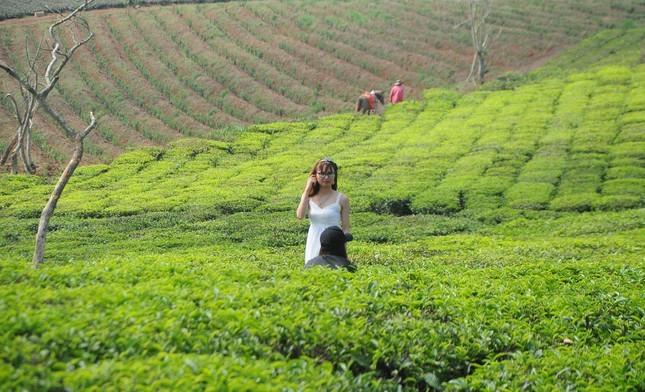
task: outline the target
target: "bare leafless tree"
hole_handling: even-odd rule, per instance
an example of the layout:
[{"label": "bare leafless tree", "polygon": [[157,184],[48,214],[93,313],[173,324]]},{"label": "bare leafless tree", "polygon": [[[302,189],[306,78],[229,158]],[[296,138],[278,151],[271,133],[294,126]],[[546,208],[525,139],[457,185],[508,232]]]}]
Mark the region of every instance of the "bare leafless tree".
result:
[{"label": "bare leafless tree", "polygon": [[[17,133],[3,156],[4,161],[11,159],[13,168],[16,168],[18,158],[22,161],[25,171],[29,173],[35,172],[35,167],[31,161],[29,150],[30,142],[29,137],[36,109],[40,107],[58,123],[68,137],[74,140],[75,147],[71,158],[59,179],[45,207],[42,212],[36,237],[36,244],[33,259],[33,265],[36,269],[44,259],[45,240],[49,222],[64,189],[82,159],[84,138],[96,127],[95,116],[90,111],[90,123],[83,131],[77,132],[68,125],[64,118],[46,100],[60,79],[62,71],[77,50],[93,38],[93,33],[86,21],[80,17],[81,11],[88,7],[94,0],[87,0],[68,15],[63,16],[49,27],[47,39],[43,39],[34,56],[30,56],[27,49],[27,62],[29,70],[23,75],[16,69],[0,59],[0,67],[18,82],[23,100],[23,107],[11,96],[9,97],[13,104],[14,113],[20,125]],[[50,54],[51,58],[43,71],[38,70],[39,59],[45,48]],[[44,80],[39,77],[42,71]]]},{"label": "bare leafless tree", "polygon": [[487,23],[487,19],[491,13],[490,5],[488,0],[469,0],[469,16],[467,20],[455,27],[458,27],[466,23],[470,25],[470,30],[474,51],[473,60],[469,74],[466,80],[478,84],[483,84],[485,75],[487,71],[487,64],[486,62],[489,48],[493,41],[498,38],[502,31],[502,29],[499,30],[496,37],[491,38],[491,30]]},{"label": "bare leafless tree", "polygon": [[[16,134],[9,144],[0,158],[0,166],[5,166],[9,160],[10,170],[11,173],[18,173],[18,162],[19,158],[23,165],[23,169],[26,173],[35,174],[36,167],[31,159],[30,148],[30,141],[32,122],[28,117],[35,109],[36,102],[34,98],[30,96],[23,96],[25,110],[22,112],[16,100],[11,94],[6,94],[12,105],[12,109],[19,124]],[[21,94],[25,91],[21,89]]]}]

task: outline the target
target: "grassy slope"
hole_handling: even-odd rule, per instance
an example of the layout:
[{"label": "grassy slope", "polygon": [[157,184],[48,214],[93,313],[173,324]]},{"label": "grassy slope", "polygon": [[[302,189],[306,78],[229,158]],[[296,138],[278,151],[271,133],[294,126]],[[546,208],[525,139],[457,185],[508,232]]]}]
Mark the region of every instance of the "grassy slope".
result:
[{"label": "grassy slope", "polygon": [[[468,72],[472,56],[467,27],[453,28],[464,19],[464,2],[411,0],[403,2],[375,1],[354,0],[343,2],[246,2],[107,10],[88,13],[87,18],[96,35],[87,52],[80,53],[66,72],[53,99],[70,124],[80,130],[87,121],[87,113],[93,109],[99,119],[99,128],[89,136],[84,164],[109,162],[130,146],[163,145],[183,135],[223,139],[238,126],[351,111],[357,96],[366,89],[379,88],[387,90],[395,79],[405,79],[408,98],[420,99],[423,89],[445,85],[460,85]],[[645,15],[644,6],[631,0],[611,1],[536,1],[513,0],[496,3],[490,25],[504,30],[490,51],[490,80],[508,72],[529,70],[599,29],[638,23]],[[17,55],[24,52],[25,37],[36,43],[52,19],[48,17],[5,21],[0,24],[0,58],[14,64],[21,63]],[[49,119],[38,117],[34,150],[42,173],[57,170],[70,154],[70,146]],[[11,137],[13,120],[6,101],[0,108],[0,148]],[[13,92],[15,86],[0,74],[2,93]]]},{"label": "grassy slope", "polygon": [[[642,88],[645,72],[641,60],[643,30],[605,32],[531,76],[514,90],[482,91],[462,95],[448,90],[427,90],[424,100],[390,107],[383,117],[330,116],[311,123],[257,125],[228,143],[184,138],[168,148],[148,148],[121,155],[113,164],[84,167],[74,176],[55,214],[48,239],[46,264],[37,272],[28,268],[37,216],[52,187],[39,178],[7,175],[0,180],[0,291],[1,324],[0,383],[11,388],[137,388],[267,390],[392,390],[398,384],[409,390],[430,388],[454,390],[581,389],[632,390],[643,384],[643,215],[645,101]],[[302,255],[307,224],[296,220],[293,213],[309,164],[320,155],[332,156],[340,165],[340,189],[352,199],[352,227],[357,240],[350,245],[351,258],[360,264],[356,274],[318,270],[302,272]],[[618,64],[597,66],[588,60],[619,43]]]}]

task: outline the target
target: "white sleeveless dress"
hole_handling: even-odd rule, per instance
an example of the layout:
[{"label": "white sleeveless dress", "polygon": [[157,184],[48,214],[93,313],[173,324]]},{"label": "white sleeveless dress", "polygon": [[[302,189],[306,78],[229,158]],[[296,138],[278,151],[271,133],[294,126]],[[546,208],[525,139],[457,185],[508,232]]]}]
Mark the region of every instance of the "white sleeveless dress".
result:
[{"label": "white sleeveless dress", "polygon": [[329,205],[323,208],[321,208],[311,200],[309,200],[309,211],[310,225],[308,233],[306,245],[305,262],[319,255],[320,247],[320,235],[325,229],[331,226],[336,226],[341,227],[341,211],[340,200],[342,195],[339,191],[335,203]]}]

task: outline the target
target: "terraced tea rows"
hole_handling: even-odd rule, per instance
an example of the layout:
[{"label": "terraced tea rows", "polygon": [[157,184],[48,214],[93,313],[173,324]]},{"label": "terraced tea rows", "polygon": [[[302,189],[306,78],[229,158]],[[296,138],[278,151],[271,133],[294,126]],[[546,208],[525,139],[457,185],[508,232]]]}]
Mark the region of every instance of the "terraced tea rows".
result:
[{"label": "terraced tea rows", "polygon": [[[374,88],[387,90],[395,79],[404,79],[409,99],[421,99],[424,88],[460,84],[468,72],[471,59],[471,48],[467,28],[454,28],[464,20],[465,3],[410,1],[395,4],[385,1],[354,0],[340,3],[318,2],[295,3],[258,1],[104,10],[87,13],[86,17],[96,34],[94,41],[74,62],[61,82],[53,99],[72,125],[82,127],[91,109],[99,116],[99,128],[88,139],[85,163],[109,162],[130,145],[162,145],[181,136],[195,136],[223,140],[247,125],[287,120],[292,121],[330,114],[351,112],[358,94]],[[633,25],[644,18],[645,6],[625,0],[611,2],[578,0],[564,3],[548,0],[527,3],[519,0],[496,4],[491,20],[493,27],[504,29],[490,54],[490,80],[509,71],[525,70],[577,42],[586,35],[601,28]],[[0,22],[0,58],[13,64],[21,64],[25,38],[35,46],[52,18],[46,17]],[[47,118],[38,117],[34,137],[38,159],[58,166],[69,156],[70,146]],[[8,101],[3,98],[0,108],[0,147],[4,148],[13,128]],[[17,91],[5,75],[0,75],[3,93]]]},{"label": "terraced tea rows", "polygon": [[[282,390],[421,391],[523,390],[636,390],[645,383],[643,237],[645,178],[645,66],[640,60],[645,29],[607,31],[582,44],[603,54],[622,44],[616,64],[563,70],[558,63],[520,79],[501,81],[514,89],[465,92],[430,88],[422,97],[389,107],[382,117],[338,114],[311,121],[256,124],[224,141],[180,137],[167,147],[141,147],[119,156],[113,163],[81,167],[75,172],[51,221],[44,264],[36,270],[29,267],[39,213],[53,186],[45,177],[4,174],[0,178],[0,383],[6,390]],[[358,266],[357,272],[302,268],[307,225],[294,214],[311,163],[321,156],[333,157],[339,164],[339,190],[350,196],[352,240],[348,255]],[[119,79],[119,67],[102,69]],[[140,57],[124,55],[126,62]]]}]

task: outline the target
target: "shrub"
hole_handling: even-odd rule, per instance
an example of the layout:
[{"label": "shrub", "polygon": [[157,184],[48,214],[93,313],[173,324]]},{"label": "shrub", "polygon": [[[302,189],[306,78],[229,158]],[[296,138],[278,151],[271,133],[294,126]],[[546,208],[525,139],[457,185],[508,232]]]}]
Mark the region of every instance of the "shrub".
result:
[{"label": "shrub", "polygon": [[[638,355],[632,346],[619,344],[601,349],[597,348],[580,350],[574,347],[570,347],[565,343],[559,342],[548,350],[541,350],[539,355],[512,354],[508,358],[501,361],[485,365],[472,375],[448,383],[451,389],[456,391],[473,390],[514,390],[521,389],[523,385],[535,385],[539,383],[542,388],[553,390],[565,390],[573,387],[583,389],[595,389],[600,386],[612,389],[620,389],[625,385],[631,383],[630,379],[635,379],[633,371],[638,367]],[[614,378],[606,378],[597,372],[596,368],[586,364],[602,362],[609,372],[621,375]],[[558,360],[572,351],[576,352],[575,359],[571,358],[564,367],[554,365]],[[529,368],[533,370],[524,377],[513,377],[521,369]]]},{"label": "shrub", "polygon": [[487,176],[489,175],[481,177],[473,182],[468,189],[468,194],[498,195],[502,195],[508,188],[512,186],[513,182],[512,178],[509,175],[508,177],[502,176]]},{"label": "shrub", "polygon": [[582,193],[578,194],[558,196],[553,199],[550,204],[551,208],[557,211],[570,211],[581,212],[592,211],[599,203],[599,195],[595,193]]},{"label": "shrub", "polygon": [[258,153],[264,149],[269,143],[271,139],[270,135],[264,134],[262,133],[248,132],[237,138],[237,140],[231,145],[232,152],[236,154],[249,154],[254,155]]},{"label": "shrub", "polygon": [[269,134],[281,133],[286,132],[292,132],[305,133],[315,129],[317,125],[315,123],[295,122],[297,123],[278,122],[280,123],[259,124],[255,124],[248,127],[248,132],[259,132]]},{"label": "shrub", "polygon": [[18,174],[14,175],[6,174],[2,174],[0,177],[0,195],[9,195],[16,192],[32,187],[35,185],[39,185],[45,183],[44,178],[38,176]]},{"label": "shrub", "polygon": [[228,151],[229,147],[228,143],[220,141],[203,139],[193,138],[182,138],[174,141],[168,144],[171,149],[180,148],[190,149],[194,152],[194,156],[200,153],[208,152],[214,150],[219,150]]},{"label": "shrub", "polygon": [[555,188],[554,184],[548,183],[518,182],[509,188],[504,194],[508,206],[519,209],[538,210],[547,208],[554,192]]},{"label": "shrub", "polygon": [[642,127],[645,122],[645,109],[640,109],[642,110],[628,112],[623,114],[618,120],[619,124],[624,127],[632,125],[640,126],[642,130]]},{"label": "shrub", "polygon": [[645,132],[642,132],[643,127],[642,123],[636,123],[622,126],[621,131],[613,142],[616,144],[628,142],[645,142]]},{"label": "shrub", "polygon": [[645,179],[645,168],[636,166],[618,166],[609,168],[606,172],[605,178],[610,180],[617,179],[621,179],[636,178]]},{"label": "shrub", "polygon": [[78,184],[88,179],[90,179],[96,176],[104,173],[109,170],[109,165],[93,165],[89,166],[84,166],[78,167],[74,173],[74,176],[70,180],[70,184]]},{"label": "shrub", "polygon": [[377,200],[379,199],[372,201],[370,208],[371,211],[380,214],[390,214],[396,216],[400,216],[411,215],[412,211],[410,208],[410,199],[387,199]]},{"label": "shrub", "polygon": [[602,188],[602,194],[607,195],[628,195],[641,196],[645,195],[645,178],[626,178],[622,179],[617,179],[605,181]]},{"label": "shrub", "polygon": [[599,70],[596,75],[601,84],[627,84],[631,81],[632,73],[630,68],[626,66],[607,66]]},{"label": "shrub", "polygon": [[611,162],[612,166],[617,167],[635,167],[640,168],[645,167],[645,162],[642,160],[638,158],[634,157],[618,157],[611,160]]},{"label": "shrub", "polygon": [[645,142],[638,141],[640,142],[627,142],[618,144],[611,147],[610,155],[612,159],[627,157],[639,158],[641,160],[645,160]]},{"label": "shrub", "polygon": [[430,189],[418,195],[412,200],[411,209],[414,213],[429,214],[436,214],[440,215],[451,214],[459,211],[464,208],[463,192],[459,190],[446,188],[440,189],[436,188],[434,189]]},{"label": "shrub", "polygon": [[127,152],[123,154],[113,161],[112,166],[126,165],[130,164],[134,164],[143,165],[150,162],[160,159],[164,154],[164,150],[160,148],[150,147],[142,147],[132,150],[134,151]]},{"label": "shrub", "polygon": [[622,194],[620,195],[602,196],[597,200],[595,205],[598,209],[608,211],[616,211],[635,208],[642,208],[645,204],[642,195],[626,195]]}]

